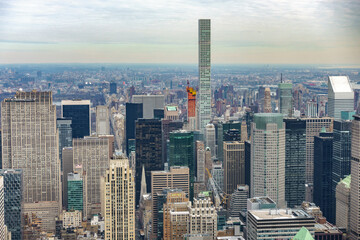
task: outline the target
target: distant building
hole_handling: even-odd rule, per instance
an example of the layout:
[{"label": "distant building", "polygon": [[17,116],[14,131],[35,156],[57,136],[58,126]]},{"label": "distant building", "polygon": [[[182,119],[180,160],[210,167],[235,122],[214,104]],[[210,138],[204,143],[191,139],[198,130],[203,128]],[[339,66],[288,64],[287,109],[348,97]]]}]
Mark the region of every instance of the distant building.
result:
[{"label": "distant building", "polygon": [[278,239],[292,239],[302,227],[306,227],[311,234],[312,237],[315,237],[315,221],[313,217],[302,210],[286,209],[272,209],[268,210],[249,210],[247,220],[247,240]]},{"label": "distant building", "polygon": [[205,130],[206,143],[206,147],[210,148],[212,158],[216,158],[216,141],[215,126],[212,124],[207,124]]},{"label": "distant building", "polygon": [[111,160],[109,169],[107,170],[104,178],[102,178],[102,187],[103,191],[102,196],[102,206],[105,223],[105,239],[110,240],[117,240],[124,239],[135,240],[135,187],[134,176],[128,162],[128,158],[120,159]]},{"label": "distant building", "polygon": [[96,107],[96,131],[97,135],[109,135],[110,133],[110,123],[109,114],[109,110],[107,106],[102,106],[100,105]]},{"label": "distant building", "polygon": [[279,100],[280,110],[279,112],[287,116],[291,116],[292,114],[293,105],[292,88],[292,84],[290,83],[285,83],[281,82],[279,85]]},{"label": "distant building", "polygon": [[340,228],[343,228],[349,230],[350,218],[350,191],[351,175],[349,175],[338,183],[336,189],[336,226]]},{"label": "distant building", "polygon": [[133,103],[142,103],[143,109],[143,118],[148,119],[153,119],[154,117],[154,109],[163,109],[164,107],[164,95],[133,95],[132,100]]},{"label": "distant building", "polygon": [[72,122],[71,118],[57,118],[56,124],[57,122],[57,127],[59,134],[59,157],[61,164],[61,169],[63,169],[62,152],[64,147],[72,147]]},{"label": "distant building", "polygon": [[328,79],[328,115],[336,119],[341,119],[341,111],[354,111],[354,92],[352,88],[348,76],[329,76]]},{"label": "distant building", "polygon": [[179,120],[179,111],[178,106],[165,106],[164,109],[164,115],[165,119],[174,121]]},{"label": "distant building", "polygon": [[239,141],[229,142],[223,142],[224,150],[224,189],[223,190],[228,194],[232,194],[237,188],[238,184],[245,184],[245,160],[244,143]]},{"label": "distant building", "polygon": [[82,138],[86,136],[90,136],[91,132],[91,122],[90,107],[91,105],[90,100],[62,100],[61,103],[61,107],[62,117],[65,118],[71,118],[72,120],[72,134],[73,138]]},{"label": "distant building", "polygon": [[135,123],[137,119],[143,118],[143,107],[142,103],[126,103],[126,151],[127,155],[129,155],[131,151],[129,149],[131,148],[135,148],[135,146],[129,146],[129,141],[132,140],[130,139],[135,140]]},{"label": "distant building", "polygon": [[270,88],[265,88],[263,104],[263,112],[266,113],[272,113],[271,98],[271,93]]},{"label": "distant building", "polygon": [[63,227],[64,228],[74,228],[79,227],[81,226],[82,218],[82,212],[77,210],[67,211],[63,210],[61,214],[60,215],[60,220],[62,221]]},{"label": "distant building", "polygon": [[117,84],[115,82],[111,82],[109,86],[110,87],[109,91],[110,95],[113,94],[117,94]]}]

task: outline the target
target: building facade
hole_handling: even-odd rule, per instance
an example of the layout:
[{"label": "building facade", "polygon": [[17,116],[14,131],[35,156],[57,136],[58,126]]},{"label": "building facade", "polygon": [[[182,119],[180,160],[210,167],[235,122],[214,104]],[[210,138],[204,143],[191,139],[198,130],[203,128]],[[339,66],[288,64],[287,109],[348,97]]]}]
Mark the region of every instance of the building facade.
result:
[{"label": "building facade", "polygon": [[102,106],[100,105],[96,107],[96,131],[97,135],[109,135],[110,133],[110,123],[109,114],[109,110],[107,106]]},{"label": "building facade", "polygon": [[91,132],[91,118],[90,109],[91,105],[90,100],[62,100],[61,103],[61,109],[62,117],[65,118],[71,118],[72,120],[72,134],[73,138],[82,138],[86,136],[90,136]]},{"label": "building facade", "polygon": [[82,174],[80,173],[74,172],[76,173],[68,173],[67,178],[68,185],[67,194],[68,198],[67,203],[67,209],[70,210],[77,210],[83,212],[84,208],[84,197],[83,199],[84,193],[84,180]]},{"label": "building facade", "polygon": [[336,119],[341,119],[341,111],[354,111],[354,92],[352,88],[348,76],[329,76],[328,79],[328,115]]},{"label": "building facade", "polygon": [[292,88],[292,84],[290,83],[285,83],[281,82],[279,85],[279,97],[280,113],[281,113],[287,116],[291,116],[292,114],[293,105]]},{"label": "building facade", "polygon": [[224,150],[224,163],[223,161],[224,167],[224,191],[228,194],[232,194],[237,188],[238,184],[245,184],[245,148],[243,142],[235,141],[227,142],[223,142]]},{"label": "building facade", "polygon": [[[137,119],[143,118],[143,107],[142,103],[126,103],[126,151],[127,155],[129,155],[131,151],[129,149],[129,140],[131,139],[135,139],[135,123]],[[135,148],[135,146],[130,146],[130,148]]]},{"label": "building facade", "polygon": [[63,169],[62,158],[62,152],[64,147],[72,147],[72,120],[69,118],[57,118],[57,127],[59,135],[59,157],[61,164],[61,170]]},{"label": "building facade", "polygon": [[349,226],[350,220],[349,222],[350,212],[350,191],[351,175],[350,175],[338,182],[336,189],[336,226],[340,228],[345,228],[348,232],[349,228]]}]

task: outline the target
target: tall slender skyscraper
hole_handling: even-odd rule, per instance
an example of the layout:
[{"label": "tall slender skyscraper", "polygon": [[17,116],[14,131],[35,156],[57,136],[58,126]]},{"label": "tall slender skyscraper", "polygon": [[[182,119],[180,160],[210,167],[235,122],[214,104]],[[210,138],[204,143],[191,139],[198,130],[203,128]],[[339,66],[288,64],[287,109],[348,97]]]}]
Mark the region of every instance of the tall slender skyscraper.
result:
[{"label": "tall slender skyscraper", "polygon": [[280,208],[286,206],[285,197],[285,125],[283,122],[283,115],[274,113],[254,114],[254,122],[252,126],[251,153],[251,197],[267,196],[273,199]]},{"label": "tall slender skyscraper", "polygon": [[61,107],[62,117],[71,118],[72,120],[72,132],[73,138],[82,138],[85,136],[90,136],[91,132],[91,125],[90,104],[91,106],[90,100],[62,100],[61,103]]},{"label": "tall slender skyscraper", "polygon": [[210,19],[199,19],[198,25],[199,29],[199,44],[198,48],[199,52],[199,96],[198,101],[199,105],[199,120],[198,124],[201,131],[204,132],[206,126],[211,119],[211,23]]},{"label": "tall slender skyscraper", "polygon": [[103,197],[102,195],[102,207],[105,220],[105,239],[110,240],[118,240],[122,239],[135,240],[135,184],[132,170],[129,166],[128,159],[124,158],[125,159],[119,159],[111,160],[110,167],[106,172],[105,176],[102,180]]},{"label": "tall slender skyscraper", "polygon": [[349,221],[350,229],[349,235],[351,240],[356,240],[360,239],[360,200],[359,202],[360,196],[360,115],[355,115],[352,124],[352,129],[351,152],[351,172],[350,195],[350,217]]},{"label": "tall slender skyscraper", "polygon": [[61,204],[61,194],[60,167],[58,143],[58,134],[56,126],[56,107],[53,103],[52,92],[39,92],[35,91],[29,92],[19,92],[16,93],[14,98],[5,99],[1,104],[1,112],[3,163],[3,168],[23,169],[23,192],[24,208],[26,209],[26,204],[38,202],[39,207],[47,207],[41,204],[42,201],[47,201],[58,202],[59,211]]}]

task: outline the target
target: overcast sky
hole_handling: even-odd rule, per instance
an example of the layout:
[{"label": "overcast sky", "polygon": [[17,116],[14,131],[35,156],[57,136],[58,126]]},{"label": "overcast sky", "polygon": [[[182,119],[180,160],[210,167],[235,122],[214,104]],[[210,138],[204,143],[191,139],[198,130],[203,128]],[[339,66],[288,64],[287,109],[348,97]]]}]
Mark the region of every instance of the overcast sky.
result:
[{"label": "overcast sky", "polygon": [[360,64],[360,0],[221,0],[217,1],[191,0],[73,0],[0,0],[0,63],[49,63],[53,62],[66,63],[76,62],[149,63],[197,63],[198,18],[211,18],[212,63],[285,63],[294,64],[299,63],[310,64],[314,63],[327,64]]}]

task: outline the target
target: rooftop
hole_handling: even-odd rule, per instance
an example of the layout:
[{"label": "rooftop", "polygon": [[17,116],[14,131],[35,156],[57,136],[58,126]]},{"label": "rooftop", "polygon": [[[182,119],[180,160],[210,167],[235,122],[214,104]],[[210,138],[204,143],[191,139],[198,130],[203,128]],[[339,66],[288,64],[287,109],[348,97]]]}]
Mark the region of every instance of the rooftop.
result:
[{"label": "rooftop", "polygon": [[264,210],[249,210],[248,213],[252,214],[257,220],[261,220],[280,219],[289,219],[306,218],[313,219],[313,217],[304,211],[303,210],[293,209],[268,209]]},{"label": "rooftop", "polygon": [[329,76],[329,82],[331,85],[333,91],[336,92],[340,92],[344,93],[345,92],[350,93],[354,92],[353,91],[350,84],[349,78],[346,76]]},{"label": "rooftop", "polygon": [[348,175],[348,176],[340,181],[340,183],[344,183],[347,188],[350,188],[351,179],[351,175]]}]

